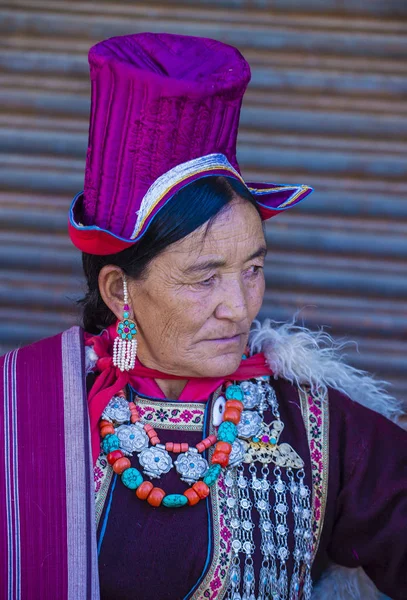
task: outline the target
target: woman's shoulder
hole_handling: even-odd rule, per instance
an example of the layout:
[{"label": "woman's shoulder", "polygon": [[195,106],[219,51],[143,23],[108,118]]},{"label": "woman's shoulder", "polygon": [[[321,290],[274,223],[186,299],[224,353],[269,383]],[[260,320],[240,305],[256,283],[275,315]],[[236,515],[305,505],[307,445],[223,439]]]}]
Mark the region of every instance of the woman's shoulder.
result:
[{"label": "woman's shoulder", "polygon": [[69,329],[50,337],[45,338],[26,346],[20,347],[12,350],[0,357],[0,368],[4,374],[3,383],[7,377],[29,377],[32,385],[39,379],[39,373],[45,373],[50,377],[62,372],[71,362],[82,363],[83,347],[83,331],[79,326],[74,326]]},{"label": "woman's shoulder", "polygon": [[388,393],[388,383],[377,380],[368,373],[360,370],[346,363],[341,352],[344,345],[335,341],[332,337],[321,329],[314,331],[298,325],[293,321],[286,323],[280,323],[267,319],[263,323],[255,322],[249,341],[252,353],[263,352],[273,375],[279,383],[279,387],[287,394],[293,394],[293,388],[302,389],[309,389],[315,394],[322,394],[330,406],[330,411],[335,418],[350,413],[368,417],[370,412],[379,413],[388,419],[397,422],[404,413],[403,404]]}]

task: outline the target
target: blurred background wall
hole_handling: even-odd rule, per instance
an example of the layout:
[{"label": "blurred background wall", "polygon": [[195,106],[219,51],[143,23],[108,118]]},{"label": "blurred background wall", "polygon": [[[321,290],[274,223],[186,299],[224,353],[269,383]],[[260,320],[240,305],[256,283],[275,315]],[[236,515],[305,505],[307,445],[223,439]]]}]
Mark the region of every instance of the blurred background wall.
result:
[{"label": "blurred background wall", "polygon": [[82,188],[89,112],[88,48],[97,41],[111,36],[144,31],[161,31],[213,37],[237,46],[250,62],[253,74],[242,112],[238,156],[245,176],[264,181],[309,183],[317,191],[294,211],[273,220],[267,230],[271,250],[266,269],[268,286],[262,315],[285,321],[301,308],[300,320],[312,327],[324,325],[333,336],[356,339],[360,350],[350,349],[351,362],[393,382],[396,396],[404,398],[407,381],[407,6],[406,0],[208,0],[135,2],[128,0],[2,0],[0,10],[0,351],[50,335],[80,321],[75,301],[83,292],[80,255],[71,245],[66,232],[67,213],[72,196]]}]

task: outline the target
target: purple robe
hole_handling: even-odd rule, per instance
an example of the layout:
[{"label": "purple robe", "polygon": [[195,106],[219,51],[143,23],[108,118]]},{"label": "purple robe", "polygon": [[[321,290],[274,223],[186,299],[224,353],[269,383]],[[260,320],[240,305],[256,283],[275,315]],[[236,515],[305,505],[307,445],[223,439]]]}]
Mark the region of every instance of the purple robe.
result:
[{"label": "purple robe", "polygon": [[[153,509],[114,479],[109,485],[96,532],[93,474],[91,464],[82,331],[74,328],[62,334],[6,355],[2,360],[4,392],[0,412],[4,433],[0,438],[0,564],[0,599],[47,600],[68,600],[123,598],[157,599],[208,598],[214,594],[228,562],[224,549],[228,533],[222,518],[222,491],[220,487],[207,502],[177,510]],[[407,599],[407,433],[384,418],[330,389],[329,396],[329,446],[324,451],[329,474],[323,529],[312,573],[316,582],[330,560],[348,567],[362,566],[379,588],[395,600]],[[305,461],[305,471],[310,485],[310,454],[297,388],[280,378],[274,383],[285,428],[283,441],[290,443]],[[182,439],[192,444],[203,436],[198,431],[161,430],[162,441]],[[176,492],[181,483],[171,471],[162,482],[164,488]]]},{"label": "purple robe", "polygon": [[0,416],[4,434],[0,436],[0,557],[0,600],[35,600],[66,600],[99,599],[99,593],[93,493],[91,486],[92,473],[86,398],[84,386],[84,354],[81,329],[74,328],[62,334],[8,354],[1,360],[3,389]]}]

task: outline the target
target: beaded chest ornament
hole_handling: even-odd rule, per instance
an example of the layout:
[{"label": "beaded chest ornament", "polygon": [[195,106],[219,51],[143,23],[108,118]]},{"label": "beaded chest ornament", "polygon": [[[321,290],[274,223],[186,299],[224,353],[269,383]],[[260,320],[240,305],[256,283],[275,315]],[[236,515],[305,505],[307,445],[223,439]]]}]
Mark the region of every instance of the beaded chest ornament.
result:
[{"label": "beaded chest ornament", "polygon": [[[115,473],[119,474],[125,486],[136,491],[136,496],[154,506],[178,507],[195,504],[209,495],[211,486],[216,484],[222,472],[226,491],[226,518],[231,537],[231,563],[225,600],[297,600],[302,592],[304,600],[310,600],[312,588],[311,574],[312,554],[312,513],[310,503],[311,492],[305,484],[304,462],[288,443],[278,443],[284,428],[280,415],[276,395],[267,377],[235,384],[226,384],[225,397],[221,396],[215,402],[213,412],[213,424],[217,429],[217,435],[210,435],[191,449],[187,444],[170,443],[161,444],[156,432],[149,424],[141,425],[136,405],[126,400],[124,391],[110,401],[103,414],[100,423],[103,450]],[[145,480],[139,470],[131,467],[129,458],[135,450],[138,454],[139,462],[145,474],[152,478],[158,478],[175,466],[183,481],[193,484],[182,494],[169,494]],[[293,572],[289,582],[287,568],[290,553],[288,518],[290,507],[293,515]],[[261,563],[259,572],[255,573],[253,557],[255,552],[254,533],[257,521],[260,532]],[[202,452],[215,444],[210,464],[201,456]],[[269,423],[265,423],[264,412],[270,411],[274,419]],[[179,454],[173,464],[170,452]]]},{"label": "beaded chest ornament", "polygon": [[[153,506],[179,507],[188,504],[192,506],[209,495],[211,486],[216,483],[221,472],[229,463],[229,459],[232,454],[232,446],[237,436],[237,427],[240,421],[243,405],[238,399],[241,395],[239,386],[226,383],[226,401],[223,420],[218,429],[217,435],[210,435],[192,448],[185,444],[169,442],[165,445],[161,444],[156,432],[150,425],[141,425],[136,405],[126,400],[124,390],[110,401],[103,414],[99,424],[102,440],[102,450],[107,456],[107,460],[112,466],[114,472],[120,475],[125,486],[136,491],[137,497],[146,501]],[[182,494],[167,494],[161,488],[155,487],[150,481],[145,481],[140,471],[132,466],[129,459],[133,452],[137,452],[139,462],[145,474],[152,478],[159,478],[175,466],[183,481],[193,484]],[[200,454],[215,444],[215,449],[212,455],[210,465]],[[173,465],[169,452],[180,453]]]}]

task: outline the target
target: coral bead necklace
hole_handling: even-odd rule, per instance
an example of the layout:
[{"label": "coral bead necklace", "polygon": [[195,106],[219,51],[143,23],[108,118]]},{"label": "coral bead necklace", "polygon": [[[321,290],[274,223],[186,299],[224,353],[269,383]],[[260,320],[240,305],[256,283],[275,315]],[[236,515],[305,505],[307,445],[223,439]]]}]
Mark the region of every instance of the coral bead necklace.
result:
[{"label": "coral bead necklace", "polygon": [[[180,507],[187,505],[193,506],[209,495],[210,489],[217,481],[222,470],[228,466],[233,443],[237,436],[237,430],[243,409],[243,393],[238,385],[227,382],[225,386],[226,403],[222,422],[218,429],[217,435],[210,435],[197,444],[194,448],[190,448],[188,444],[182,443],[168,442],[162,445],[154,428],[147,424],[142,427],[136,404],[126,402],[124,389],[118,395],[118,403],[116,407],[120,411],[120,401],[127,404],[125,409],[130,410],[130,421],[132,425],[138,424],[138,436],[147,436],[152,447],[156,449],[156,453],[151,453],[142,463],[147,474],[153,477],[160,476],[156,473],[166,473],[172,465],[160,465],[161,471],[156,471],[154,461],[160,462],[161,456],[170,452],[187,455],[201,454],[213,445],[216,445],[211,459],[211,464],[208,468],[204,467],[202,476],[196,481],[182,494],[167,494],[161,487],[156,487],[149,481],[145,481],[140,471],[132,466],[129,459],[125,454],[132,455],[131,451],[123,451],[114,424],[115,419],[105,411],[99,424],[102,441],[102,450],[107,456],[107,460],[116,474],[120,475],[124,485],[135,492],[138,498],[146,501],[152,506]],[[193,480],[187,471],[185,477],[180,477],[185,481]],[[191,463],[194,473],[196,472],[195,464]],[[130,434],[134,441],[137,434]],[[201,464],[207,461],[201,460]]]}]

